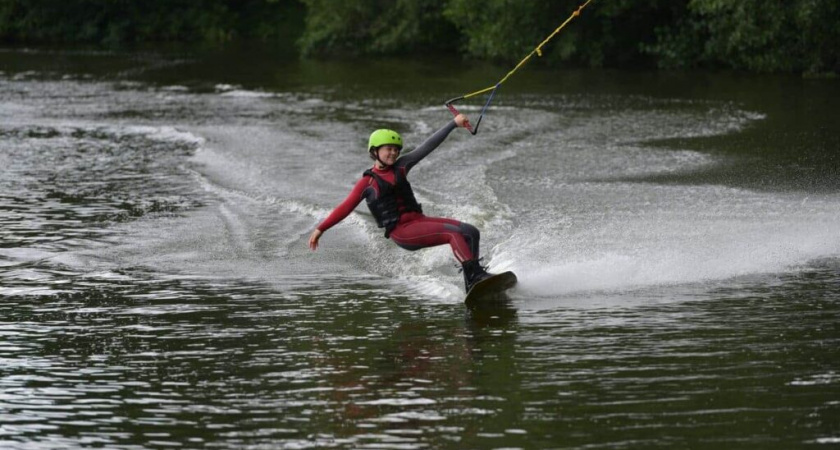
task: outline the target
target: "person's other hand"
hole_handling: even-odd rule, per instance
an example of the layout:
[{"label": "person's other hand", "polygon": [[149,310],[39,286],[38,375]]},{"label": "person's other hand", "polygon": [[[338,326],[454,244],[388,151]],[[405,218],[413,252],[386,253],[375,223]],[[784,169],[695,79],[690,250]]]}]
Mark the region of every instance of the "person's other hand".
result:
[{"label": "person's other hand", "polygon": [[316,229],[311,234],[308,243],[309,248],[313,251],[317,250],[319,241],[320,238],[323,233],[320,230]]}]

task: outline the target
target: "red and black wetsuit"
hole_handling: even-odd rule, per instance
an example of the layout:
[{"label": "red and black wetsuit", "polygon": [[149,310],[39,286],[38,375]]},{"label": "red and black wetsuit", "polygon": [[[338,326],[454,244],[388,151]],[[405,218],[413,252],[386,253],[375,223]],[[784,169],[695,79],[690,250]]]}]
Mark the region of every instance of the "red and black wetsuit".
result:
[{"label": "red and black wetsuit", "polygon": [[[395,226],[386,231],[386,235],[403,249],[413,250],[445,244],[449,244],[459,262],[477,260],[479,256],[479,245],[480,233],[474,226],[451,219],[424,216],[415,202],[408,186],[409,201],[399,191],[395,192],[399,219]],[[395,171],[399,171],[400,177],[405,179],[412,167],[438,147],[456,126],[454,120],[439,130],[416,149],[401,156],[394,165],[381,170],[375,167],[369,170],[355,185],[350,193],[316,229],[324,232],[344,219],[365,199],[370,203],[376,201],[380,195],[380,187],[376,177],[389,184],[396,185]],[[407,203],[416,207],[406,207]]]}]

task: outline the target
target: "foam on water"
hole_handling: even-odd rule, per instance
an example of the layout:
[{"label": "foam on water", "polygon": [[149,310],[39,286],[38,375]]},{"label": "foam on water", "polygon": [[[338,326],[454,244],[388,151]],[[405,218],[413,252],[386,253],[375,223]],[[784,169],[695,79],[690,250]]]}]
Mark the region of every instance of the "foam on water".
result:
[{"label": "foam on water", "polygon": [[[819,198],[754,192],[717,186],[657,186],[641,183],[603,183],[567,190],[569,197],[581,199],[574,212],[550,208],[548,218],[533,217],[518,227],[515,235],[496,247],[493,260],[496,267],[515,270],[520,276],[520,293],[548,297],[586,291],[637,289],[649,286],[704,282],[765,273],[778,273],[799,269],[815,259],[840,255],[840,240],[836,225],[840,219],[840,203],[833,197]],[[556,215],[564,215],[563,220],[555,221]]]},{"label": "foam on water", "polygon": [[141,135],[153,140],[169,142],[175,142],[200,145],[205,142],[204,138],[196,135],[176,128],[171,126],[143,126],[135,125],[112,129],[117,135],[121,134],[132,135]]},{"label": "foam on water", "polygon": [[[553,297],[588,291],[619,290],[730,279],[739,276],[795,270],[815,259],[840,254],[840,240],[835,225],[840,217],[840,204],[835,197],[811,198],[796,194],[761,193],[721,186],[662,185],[625,180],[648,175],[676,174],[727,163],[719,158],[693,151],[650,148],[643,143],[650,139],[685,138],[735,132],[765,117],[723,104],[699,111],[608,111],[597,118],[586,115],[562,118],[554,114],[519,111],[512,115],[497,111],[493,119],[506,125],[493,136],[501,145],[486,141],[480,144],[483,160],[480,168],[457,168],[454,172],[466,170],[468,182],[459,193],[480,202],[481,210],[504,211],[496,221],[482,222],[483,242],[491,242],[490,270],[513,270],[520,275],[519,295]],[[480,192],[496,192],[496,197],[482,196]],[[514,124],[525,115],[531,122]],[[466,213],[466,219],[478,217]]]},{"label": "foam on water", "polygon": [[[429,215],[453,217],[481,228],[483,256],[492,271],[515,270],[521,279],[518,293],[548,297],[591,290],[622,290],[655,285],[703,282],[759,273],[791,270],[813,259],[840,253],[833,225],[838,220],[836,199],[752,192],[719,186],[659,185],[631,180],[643,176],[681,173],[727,163],[718,156],[677,148],[650,148],[647,141],[735,133],[765,116],[724,103],[617,97],[563,96],[494,106],[476,137],[456,129],[442,146],[411,173],[417,195]],[[48,92],[70,90],[68,103],[55,113],[37,99],[27,104],[6,103],[0,109],[0,115],[14,120],[8,126],[36,123],[62,139],[72,139],[79,134],[135,137],[197,149],[181,170],[218,203],[183,217],[166,219],[170,230],[162,232],[158,219],[123,225],[131,239],[107,252],[113,260],[164,270],[188,269],[197,273],[227,274],[232,277],[278,279],[273,273],[321,273],[324,267],[381,278],[382,283],[449,302],[462,296],[462,281],[448,247],[406,252],[384,239],[363,207],[323,237],[321,251],[311,255],[305,247],[307,233],[340,202],[369,163],[360,149],[371,126],[392,126],[401,130],[411,149],[450,119],[439,107],[406,108],[389,99],[371,99],[360,103],[328,101],[313,94],[272,93],[219,83],[212,94],[196,94],[179,85],[153,88],[140,83],[123,84],[117,89],[91,82],[18,81],[38,85]],[[119,120],[107,124],[87,119],[111,110],[109,105],[131,104],[142,116],[172,110],[161,120]],[[195,109],[195,116],[181,122],[176,117],[179,106]],[[108,103],[87,101],[103,95],[114,99]],[[475,114],[481,106],[464,105],[463,110]],[[355,120],[330,120],[345,113]],[[226,263],[224,255],[235,255],[236,262]],[[32,89],[17,83],[12,89]],[[68,119],[77,110],[81,119]]]},{"label": "foam on water", "polygon": [[[642,288],[654,285],[682,284],[721,280],[763,273],[779,273],[797,269],[818,258],[837,255],[840,250],[834,225],[839,217],[834,216],[822,223],[800,224],[757,224],[732,224],[716,223],[711,226],[725,226],[728,230],[706,234],[701,241],[657,233],[657,228],[646,229],[650,234],[639,240],[636,249],[613,249],[596,246],[587,247],[585,237],[578,237],[581,243],[572,247],[569,254],[565,254],[549,239],[544,238],[524,248],[508,251],[499,251],[500,266],[507,262],[507,266],[521,274],[520,289],[522,293],[547,297],[585,291],[618,290]],[[529,256],[536,248],[553,248],[558,253],[541,260],[529,260]],[[644,224],[632,224],[640,229],[649,228]]]}]

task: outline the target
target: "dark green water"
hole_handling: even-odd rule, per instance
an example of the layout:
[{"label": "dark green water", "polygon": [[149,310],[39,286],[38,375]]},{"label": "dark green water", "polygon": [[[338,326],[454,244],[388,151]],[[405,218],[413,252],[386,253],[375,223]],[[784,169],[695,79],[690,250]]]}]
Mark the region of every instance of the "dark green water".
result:
[{"label": "dark green water", "polygon": [[[461,303],[461,281],[446,247],[406,253],[384,239],[366,214],[355,214],[325,235],[318,253],[306,250],[307,233],[344,197],[368,163],[362,147],[372,127],[393,126],[415,145],[450,118],[441,101],[492,83],[508,68],[448,61],[286,62],[258,53],[131,53],[4,49],[0,55],[0,448],[478,448],[753,448],[760,449],[833,448],[840,443],[840,205],[838,81],[732,74],[525,70],[505,86],[475,138],[458,130],[411,174],[424,208],[476,224],[482,231],[483,253],[492,270],[513,269],[521,279],[508,304],[470,312]],[[481,104],[463,107],[474,117]]]}]

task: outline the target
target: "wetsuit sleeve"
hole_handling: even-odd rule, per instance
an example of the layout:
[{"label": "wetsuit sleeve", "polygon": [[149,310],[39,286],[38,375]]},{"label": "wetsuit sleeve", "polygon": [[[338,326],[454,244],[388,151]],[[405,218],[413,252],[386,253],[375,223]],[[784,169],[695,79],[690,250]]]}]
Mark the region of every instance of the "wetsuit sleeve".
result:
[{"label": "wetsuit sleeve", "polygon": [[331,212],[329,216],[316,227],[319,231],[324,232],[340,222],[348,216],[365,197],[365,191],[369,184],[370,177],[366,176],[359,180],[345,199]]},{"label": "wetsuit sleeve", "polygon": [[396,163],[396,167],[404,167],[406,173],[415,165],[438,147],[457,126],[454,119],[436,132],[419,146],[412,151],[402,156]]}]

